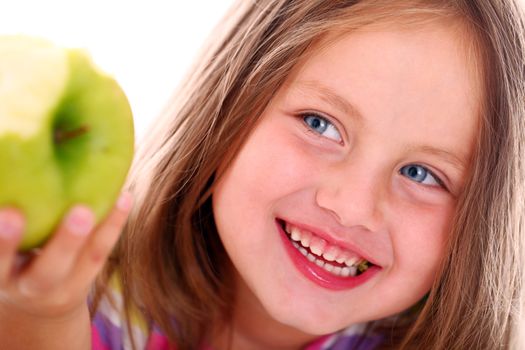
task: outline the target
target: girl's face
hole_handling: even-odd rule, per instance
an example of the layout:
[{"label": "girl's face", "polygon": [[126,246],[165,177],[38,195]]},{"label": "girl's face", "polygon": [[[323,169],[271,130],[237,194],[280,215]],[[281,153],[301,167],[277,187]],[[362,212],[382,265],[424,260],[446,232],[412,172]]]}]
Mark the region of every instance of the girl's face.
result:
[{"label": "girl's face", "polygon": [[[320,334],[332,332],[354,323],[382,318],[399,312],[414,304],[429,291],[444,253],[444,249],[458,197],[464,185],[476,135],[478,107],[480,92],[457,31],[449,25],[432,24],[413,30],[363,30],[349,34],[313,54],[276,94],[232,164],[222,175],[213,196],[214,213],[220,237],[238,273],[239,289],[274,321],[310,334]],[[361,274],[356,265],[369,266]]]}]

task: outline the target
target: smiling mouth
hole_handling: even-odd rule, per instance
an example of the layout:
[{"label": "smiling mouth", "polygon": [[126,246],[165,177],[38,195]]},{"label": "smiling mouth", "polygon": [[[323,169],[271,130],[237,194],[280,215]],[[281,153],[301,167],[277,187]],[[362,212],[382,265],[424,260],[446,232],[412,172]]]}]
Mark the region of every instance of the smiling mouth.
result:
[{"label": "smiling mouth", "polygon": [[328,243],[323,239],[315,235],[308,231],[299,228],[282,220],[278,221],[294,248],[298,250],[307,260],[335,276],[342,277],[355,277],[360,275],[375,265],[356,254],[344,248],[334,245]]}]

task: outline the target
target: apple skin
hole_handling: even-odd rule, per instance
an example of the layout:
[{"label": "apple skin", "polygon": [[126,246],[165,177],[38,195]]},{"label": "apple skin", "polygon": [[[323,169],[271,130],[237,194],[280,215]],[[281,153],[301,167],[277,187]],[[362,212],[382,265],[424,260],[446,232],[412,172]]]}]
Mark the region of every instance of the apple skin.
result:
[{"label": "apple skin", "polygon": [[[56,229],[62,218],[74,204],[84,204],[92,209],[98,223],[110,211],[120,192],[132,160],[134,147],[134,134],[132,113],[126,96],[115,80],[99,71],[85,52],[81,50],[57,48],[41,40],[21,36],[4,38],[6,43],[3,48],[0,36],[0,207],[13,206],[21,210],[27,221],[26,229],[19,248],[22,252],[42,245]],[[7,80],[17,82],[17,74],[23,83],[11,88]],[[11,61],[4,59],[7,53],[11,54]],[[17,101],[18,106],[12,107],[13,100]],[[48,52],[50,59],[46,61]]]}]

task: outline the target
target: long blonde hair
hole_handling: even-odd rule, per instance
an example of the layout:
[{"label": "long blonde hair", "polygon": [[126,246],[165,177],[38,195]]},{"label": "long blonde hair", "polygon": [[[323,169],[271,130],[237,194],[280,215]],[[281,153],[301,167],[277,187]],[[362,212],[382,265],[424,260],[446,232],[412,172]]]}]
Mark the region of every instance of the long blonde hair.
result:
[{"label": "long blonde hair", "polygon": [[525,249],[524,217],[525,179],[524,71],[525,47],[523,15],[513,1],[462,0],[448,1],[413,0],[373,0],[353,1],[331,0],[254,0],[235,3],[206,46],[201,57],[159,120],[140,144],[128,183],[135,196],[136,204],[121,239],[98,282],[98,298],[102,295],[109,276],[117,269],[123,285],[126,305],[138,305],[146,317],[157,325],[179,349],[195,349],[213,322],[229,320],[234,291],[228,272],[230,262],[219,240],[213,219],[210,200],[218,167],[231,161],[271,99],[300,61],[306,58],[321,37],[334,32],[347,33],[362,27],[387,22],[404,25],[412,25],[437,18],[455,18],[465,26],[465,43],[472,48],[483,81],[484,97],[477,151],[472,162],[471,176],[459,204],[448,248],[440,273],[423,306],[408,324],[391,325],[384,348],[423,349],[489,349],[517,347],[523,304]]}]

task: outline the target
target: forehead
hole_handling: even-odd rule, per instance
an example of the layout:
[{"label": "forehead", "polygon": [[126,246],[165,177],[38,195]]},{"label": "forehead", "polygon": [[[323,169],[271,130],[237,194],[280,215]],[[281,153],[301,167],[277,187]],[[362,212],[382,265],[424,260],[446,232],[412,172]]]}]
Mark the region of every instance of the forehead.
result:
[{"label": "forehead", "polygon": [[434,143],[469,149],[470,142],[461,142],[458,133],[451,133],[449,129],[468,130],[472,135],[465,135],[465,141],[473,141],[475,126],[479,116],[482,91],[477,74],[479,63],[466,45],[465,31],[456,26],[435,21],[420,27],[404,28],[366,28],[321,41],[311,52],[308,57],[289,78],[285,84],[288,96],[315,96],[331,101],[333,105],[339,105],[341,112],[346,114],[350,110],[353,117],[360,116],[364,120],[373,120],[388,124],[403,124],[417,126],[421,132],[410,136]]},{"label": "forehead", "polygon": [[423,83],[432,89],[447,86],[451,87],[451,83],[470,96],[472,100],[481,98],[481,60],[475,49],[474,38],[459,20],[421,22],[420,26],[413,25],[401,26],[390,24],[369,26],[347,33],[335,33],[326,35],[313,47],[287,82],[293,82],[310,74],[321,75],[335,82],[360,75],[368,74],[368,78],[401,78],[406,80],[406,87],[410,88],[415,81],[410,78],[417,78],[418,88]]}]

